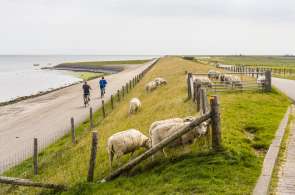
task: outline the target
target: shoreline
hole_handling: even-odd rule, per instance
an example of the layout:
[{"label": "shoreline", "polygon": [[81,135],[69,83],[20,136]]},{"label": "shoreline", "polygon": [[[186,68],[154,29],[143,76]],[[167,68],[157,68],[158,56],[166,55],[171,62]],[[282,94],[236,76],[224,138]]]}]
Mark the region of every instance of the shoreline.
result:
[{"label": "shoreline", "polygon": [[63,86],[56,88],[51,89],[44,91],[40,91],[35,94],[19,97],[16,98],[8,101],[0,102],[0,107],[9,105],[13,104],[29,99],[37,97],[51,93],[65,88],[70,87],[74,85],[76,85],[80,83],[82,83],[82,81],[78,81],[80,82],[75,82],[71,84],[64,86]]},{"label": "shoreline", "polygon": [[[104,65],[95,67],[93,66],[84,65],[83,62],[81,63],[67,63],[59,64],[55,66],[51,67],[43,67],[39,69],[44,70],[60,70],[78,72],[88,72],[99,73],[103,73],[103,75],[111,74],[115,74],[123,71],[131,67],[137,66],[145,64],[146,63],[140,64],[120,64]],[[79,81],[68,85],[55,88],[49,89],[45,91],[40,91],[30,95],[25,96],[17,97],[15,99],[7,100],[9,101],[0,102],[0,107],[9,105],[13,104],[29,99],[37,97],[44,95],[63,89],[80,83],[84,81]],[[99,78],[100,76],[96,77],[95,77],[88,80],[93,80]]]}]

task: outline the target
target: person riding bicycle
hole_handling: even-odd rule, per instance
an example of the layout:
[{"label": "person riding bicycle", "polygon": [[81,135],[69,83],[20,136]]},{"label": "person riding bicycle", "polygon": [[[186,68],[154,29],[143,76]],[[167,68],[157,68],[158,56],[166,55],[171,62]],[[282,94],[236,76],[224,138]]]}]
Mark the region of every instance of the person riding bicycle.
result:
[{"label": "person riding bicycle", "polygon": [[103,78],[105,77],[101,77],[101,79],[99,81],[100,90],[101,94],[101,98],[104,97],[105,92],[105,88],[107,84],[107,81]]},{"label": "person riding bicycle", "polygon": [[90,96],[90,92],[91,88],[87,83],[87,81],[84,81],[84,83],[82,87],[84,95],[84,103],[87,97],[88,103],[90,101],[90,97],[88,96]]}]

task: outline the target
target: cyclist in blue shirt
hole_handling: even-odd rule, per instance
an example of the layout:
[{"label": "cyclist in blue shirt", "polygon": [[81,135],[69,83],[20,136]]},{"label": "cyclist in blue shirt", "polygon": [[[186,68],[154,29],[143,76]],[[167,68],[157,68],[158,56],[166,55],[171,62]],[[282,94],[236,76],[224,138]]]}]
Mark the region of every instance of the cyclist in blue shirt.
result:
[{"label": "cyclist in blue shirt", "polygon": [[99,79],[99,83],[101,94],[101,98],[103,98],[105,93],[105,88],[107,84],[107,81],[103,78],[105,77],[101,77],[100,81]]}]

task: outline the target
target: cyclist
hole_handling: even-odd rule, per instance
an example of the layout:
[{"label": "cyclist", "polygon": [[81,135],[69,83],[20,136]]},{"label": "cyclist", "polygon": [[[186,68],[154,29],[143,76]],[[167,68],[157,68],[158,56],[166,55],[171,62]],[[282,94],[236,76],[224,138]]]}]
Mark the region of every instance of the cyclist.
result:
[{"label": "cyclist", "polygon": [[101,98],[103,98],[105,93],[105,88],[107,84],[107,81],[103,78],[105,77],[101,77],[101,79],[99,81],[100,90],[101,94]]},{"label": "cyclist", "polygon": [[90,92],[91,88],[87,83],[87,81],[84,81],[84,83],[82,87],[84,95],[83,95],[85,107],[86,107],[87,103],[89,106],[90,96]]}]

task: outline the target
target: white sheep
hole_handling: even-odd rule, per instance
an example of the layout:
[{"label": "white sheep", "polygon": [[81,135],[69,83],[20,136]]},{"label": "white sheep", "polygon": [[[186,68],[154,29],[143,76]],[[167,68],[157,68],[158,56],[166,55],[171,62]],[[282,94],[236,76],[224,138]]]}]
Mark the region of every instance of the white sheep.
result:
[{"label": "white sheep", "polygon": [[157,84],[158,86],[162,85],[166,85],[167,83],[168,82],[164,79],[159,77],[157,78],[154,79],[154,80]]},{"label": "white sheep", "polygon": [[141,107],[141,103],[139,99],[137,98],[132,98],[129,103],[129,115],[132,114],[136,113]]},{"label": "white sheep", "polygon": [[265,75],[258,75],[257,81],[256,79],[257,84],[264,84],[265,82]]},{"label": "white sheep", "polygon": [[107,145],[108,152],[109,156],[110,167],[112,170],[112,163],[115,155],[117,159],[118,158],[125,154],[132,153],[132,156],[135,151],[141,147],[147,148],[147,149],[151,147],[151,142],[149,138],[139,131],[135,129],[131,129],[124,131],[114,134],[108,138]]},{"label": "white sheep", "polygon": [[[191,122],[167,122],[169,123],[164,123],[159,125],[152,129],[150,129],[150,135],[152,143],[152,147],[153,147],[160,142],[169,136],[175,133],[185,126],[190,124],[189,123]],[[199,137],[207,133],[208,122],[203,122],[198,126],[188,132],[173,142],[170,146],[174,146],[190,144],[193,143],[196,137]],[[164,153],[166,157],[166,154],[163,148],[163,153]]]},{"label": "white sheep", "polygon": [[146,91],[149,92],[150,92],[156,89],[157,87],[157,83],[155,81],[151,81],[147,83],[145,87]]},{"label": "white sheep", "polygon": [[187,122],[192,121],[194,118],[191,116],[187,116],[189,117],[181,118],[173,118],[157,121],[153,122],[150,126],[149,131],[150,136],[151,136],[151,132],[152,134],[151,130],[158,126],[158,125],[170,123]]},{"label": "white sheep", "polygon": [[202,86],[211,87],[212,87],[213,83],[212,82],[208,77],[202,76],[193,76],[193,78],[192,76],[193,82],[197,82],[201,84]]},{"label": "white sheep", "polygon": [[220,74],[221,73],[215,70],[209,70],[208,73],[208,78],[213,79],[218,79]]}]

